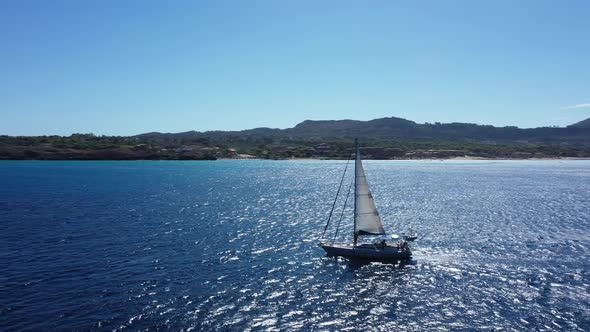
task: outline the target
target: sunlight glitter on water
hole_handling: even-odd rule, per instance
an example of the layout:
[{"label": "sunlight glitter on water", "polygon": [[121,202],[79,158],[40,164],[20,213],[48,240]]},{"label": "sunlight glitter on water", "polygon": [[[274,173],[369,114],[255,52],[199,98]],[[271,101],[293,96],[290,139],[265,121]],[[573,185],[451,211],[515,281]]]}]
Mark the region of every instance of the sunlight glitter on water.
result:
[{"label": "sunlight glitter on water", "polygon": [[[164,329],[183,330],[435,330],[588,330],[590,326],[590,162],[367,162],[365,166],[374,197],[389,231],[400,232],[412,228],[419,232],[412,263],[404,265],[367,264],[358,266],[327,258],[316,244],[331,204],[344,163],[331,161],[321,162],[224,161],[212,163],[170,162],[122,163],[33,163],[34,167],[20,168],[17,163],[0,164],[4,187],[0,188],[2,243],[7,244],[3,256],[7,266],[3,275],[8,302],[1,308],[7,330],[42,328],[132,330]],[[344,218],[339,238],[350,238],[350,218]]]}]

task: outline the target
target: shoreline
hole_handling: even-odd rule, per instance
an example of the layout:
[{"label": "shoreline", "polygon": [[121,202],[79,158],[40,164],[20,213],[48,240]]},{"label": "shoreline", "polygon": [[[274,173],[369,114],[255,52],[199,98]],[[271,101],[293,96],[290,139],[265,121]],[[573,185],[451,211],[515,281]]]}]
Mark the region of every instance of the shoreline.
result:
[{"label": "shoreline", "polygon": [[[0,159],[0,162],[7,161],[85,161],[141,161],[180,161],[187,162],[194,161],[203,162],[226,161],[346,161],[346,159],[316,158],[294,158],[276,159],[254,158],[218,158],[216,159]],[[385,159],[363,159],[367,161],[524,161],[528,160],[532,161],[569,160],[590,160],[590,157],[557,157],[527,158],[495,158],[473,157],[452,157],[450,158],[435,158]]]}]

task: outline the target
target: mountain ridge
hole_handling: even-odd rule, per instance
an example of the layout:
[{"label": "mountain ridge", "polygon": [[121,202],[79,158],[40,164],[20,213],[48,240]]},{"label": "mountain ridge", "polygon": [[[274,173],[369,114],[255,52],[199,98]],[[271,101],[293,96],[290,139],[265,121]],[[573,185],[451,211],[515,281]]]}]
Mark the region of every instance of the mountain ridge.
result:
[{"label": "mountain ridge", "polygon": [[236,131],[229,131],[217,130],[200,132],[196,131],[190,131],[178,133],[160,133],[156,132],[141,134],[133,137],[147,138],[152,137],[181,138],[196,137],[216,139],[230,138],[237,136],[278,138],[285,137],[299,139],[336,139],[357,137],[362,138],[369,138],[411,140],[457,141],[510,144],[539,144],[562,145],[590,145],[590,118],[566,127],[551,127],[521,128],[514,126],[497,127],[490,125],[457,122],[447,123],[417,123],[413,121],[397,117],[386,117],[369,120],[354,120],[350,119],[336,120],[304,120],[293,127],[284,129],[261,127]]},{"label": "mountain ridge", "polygon": [[583,120],[568,126],[568,128],[590,128],[590,118]]},{"label": "mountain ridge", "polygon": [[262,127],[238,131],[188,131],[177,133],[167,133],[151,132],[134,136],[98,136],[91,134],[74,134],[68,137],[56,136],[0,136],[0,160],[12,159],[69,160],[214,160],[219,158],[228,159],[282,159],[305,158],[344,159],[349,157],[354,138],[360,138],[366,159],[442,159],[460,157],[491,159],[495,158],[518,159],[541,158],[590,158],[590,121],[584,120],[567,127],[545,127],[524,129],[513,126],[500,127],[465,123],[418,123],[398,117],[389,117],[365,121],[348,119],[342,120],[305,120],[290,128],[282,129]]}]

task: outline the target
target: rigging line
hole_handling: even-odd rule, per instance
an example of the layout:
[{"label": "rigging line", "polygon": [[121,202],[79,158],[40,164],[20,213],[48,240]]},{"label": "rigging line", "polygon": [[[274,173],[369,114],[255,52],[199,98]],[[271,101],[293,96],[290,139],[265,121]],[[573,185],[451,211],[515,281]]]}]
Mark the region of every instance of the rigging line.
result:
[{"label": "rigging line", "polygon": [[353,186],[353,182],[351,180],[351,183],[348,189],[347,195],[345,200],[343,209],[342,209],[340,217],[337,224],[335,233],[333,237],[332,244],[336,241],[336,237],[338,233],[341,222],[343,218],[344,213],[346,209],[347,204],[350,193]]},{"label": "rigging line", "polygon": [[330,211],[326,225],[321,236],[320,241],[324,238],[326,232],[330,222],[339,194],[341,190],[342,186],[350,160],[351,160],[351,156],[349,156],[338,188],[334,202]]}]

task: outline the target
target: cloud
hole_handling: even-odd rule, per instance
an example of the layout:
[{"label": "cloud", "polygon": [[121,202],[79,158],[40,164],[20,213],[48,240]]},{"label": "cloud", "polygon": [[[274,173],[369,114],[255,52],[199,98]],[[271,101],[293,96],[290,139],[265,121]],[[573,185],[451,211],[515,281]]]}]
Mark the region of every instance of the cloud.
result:
[{"label": "cloud", "polygon": [[578,104],[570,106],[561,107],[562,110],[572,109],[585,108],[590,108],[590,103],[584,103],[582,104]]}]

